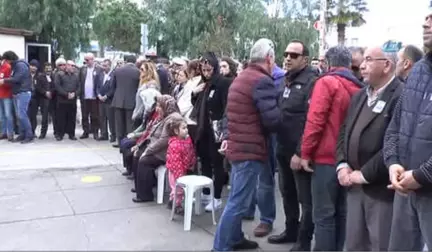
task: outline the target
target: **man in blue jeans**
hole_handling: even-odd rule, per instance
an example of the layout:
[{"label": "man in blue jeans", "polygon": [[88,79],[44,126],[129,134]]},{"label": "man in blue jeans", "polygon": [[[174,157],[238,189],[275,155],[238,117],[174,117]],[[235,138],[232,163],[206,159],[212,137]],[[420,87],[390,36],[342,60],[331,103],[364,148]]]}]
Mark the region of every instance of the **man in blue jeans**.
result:
[{"label": "man in blue jeans", "polygon": [[3,54],[2,58],[9,63],[12,67],[12,74],[10,78],[2,79],[0,81],[0,85],[4,85],[6,82],[12,86],[13,99],[16,110],[17,115],[19,122],[19,137],[14,140],[14,142],[29,143],[33,141],[34,137],[31,126],[29,118],[27,112],[29,105],[31,97],[32,84],[30,71],[29,64],[23,60],[19,60],[18,56],[12,51],[8,51]]},{"label": "man in blue jeans", "polygon": [[258,248],[258,243],[246,239],[241,229],[242,219],[246,214],[252,203],[256,194],[258,176],[263,169],[269,169],[267,164],[269,159],[268,146],[267,140],[271,133],[275,131],[279,123],[280,112],[277,105],[277,92],[271,75],[275,60],[274,45],[270,39],[260,39],[253,45],[250,55],[250,64],[233,82],[230,87],[227,100],[226,115],[227,122],[224,128],[224,140],[221,146],[221,150],[232,164],[231,177],[231,189],[227,204],[221,217],[216,233],[213,247],[214,251],[248,250]]}]

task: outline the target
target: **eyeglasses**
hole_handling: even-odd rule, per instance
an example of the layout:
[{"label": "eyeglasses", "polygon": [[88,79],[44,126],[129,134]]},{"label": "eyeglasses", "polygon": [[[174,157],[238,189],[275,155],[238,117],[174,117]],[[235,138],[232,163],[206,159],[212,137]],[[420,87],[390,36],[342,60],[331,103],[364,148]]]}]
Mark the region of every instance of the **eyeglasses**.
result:
[{"label": "eyeglasses", "polygon": [[368,56],[367,57],[366,56],[364,60],[366,63],[370,63],[374,61],[388,61],[388,59],[386,58],[375,58]]},{"label": "eyeglasses", "polygon": [[300,56],[302,56],[302,54],[291,52],[284,52],[284,55],[283,55],[286,59],[289,55],[291,59],[296,59]]}]

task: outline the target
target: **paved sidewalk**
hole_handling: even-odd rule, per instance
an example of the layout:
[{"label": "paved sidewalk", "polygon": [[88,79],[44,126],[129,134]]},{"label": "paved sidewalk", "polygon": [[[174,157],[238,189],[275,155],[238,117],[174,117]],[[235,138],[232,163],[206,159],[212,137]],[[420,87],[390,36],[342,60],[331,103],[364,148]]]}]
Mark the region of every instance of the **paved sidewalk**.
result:
[{"label": "paved sidewalk", "polygon": [[[172,223],[169,219],[169,212],[164,205],[154,203],[136,204],[131,201],[133,195],[130,191],[133,183],[120,175],[123,170],[120,166],[121,159],[117,149],[113,148],[108,142],[97,142],[92,139],[72,142],[67,139],[57,143],[51,135],[48,139],[36,141],[27,145],[9,143],[4,141],[0,141],[0,236],[2,240],[0,250],[112,250],[155,250],[208,251],[212,248],[213,238],[216,227],[212,225],[210,213],[193,217],[193,223],[191,232],[183,231],[183,217],[177,217]],[[288,250],[292,245],[273,246],[267,243],[265,238],[254,239],[259,241],[263,251]],[[281,196],[277,195],[278,218],[276,222],[274,233],[281,232],[284,223],[280,201]],[[243,226],[246,233],[252,238],[252,231],[258,222],[245,222]]]}]

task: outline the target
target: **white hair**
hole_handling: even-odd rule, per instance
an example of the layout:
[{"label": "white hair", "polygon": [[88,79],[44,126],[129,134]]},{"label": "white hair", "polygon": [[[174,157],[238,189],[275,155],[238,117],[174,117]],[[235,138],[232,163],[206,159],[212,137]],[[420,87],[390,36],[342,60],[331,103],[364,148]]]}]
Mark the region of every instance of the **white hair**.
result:
[{"label": "white hair", "polygon": [[262,38],[255,42],[250,52],[250,61],[253,62],[261,61],[265,60],[266,57],[274,57],[275,55],[274,47],[275,47],[273,42],[269,39],[265,38]]},{"label": "white hair", "polygon": [[63,58],[58,58],[55,63],[56,66],[63,65],[67,64],[66,63],[66,60]]},{"label": "white hair", "polygon": [[86,57],[94,59],[95,57],[93,53],[90,52],[85,54],[85,59]]}]

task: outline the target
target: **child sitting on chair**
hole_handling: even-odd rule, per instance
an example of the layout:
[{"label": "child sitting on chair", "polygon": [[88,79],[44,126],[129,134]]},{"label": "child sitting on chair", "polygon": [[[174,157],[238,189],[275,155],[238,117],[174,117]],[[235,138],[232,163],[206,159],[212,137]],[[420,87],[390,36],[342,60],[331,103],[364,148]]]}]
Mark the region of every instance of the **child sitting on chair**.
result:
[{"label": "child sitting on chair", "polygon": [[168,145],[166,160],[166,166],[169,172],[169,182],[171,189],[170,197],[170,201],[167,208],[172,208],[172,204],[175,203],[175,214],[183,214],[184,210],[181,204],[183,199],[183,191],[180,187],[177,192],[176,202],[173,202],[175,189],[176,181],[179,177],[186,175],[188,170],[192,170],[196,162],[196,156],[195,151],[192,140],[188,135],[188,130],[187,126],[186,121],[182,120],[172,120],[169,125],[170,137]]}]

